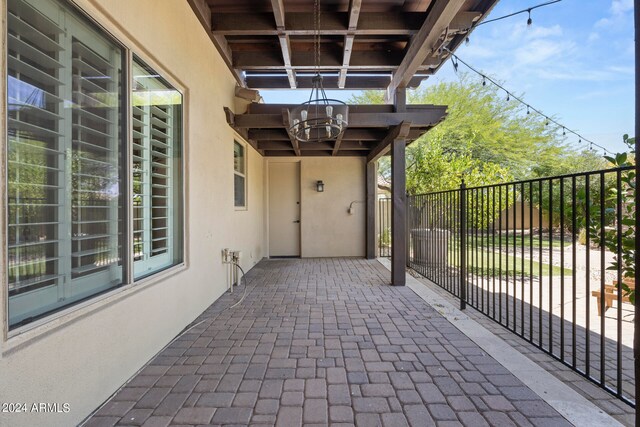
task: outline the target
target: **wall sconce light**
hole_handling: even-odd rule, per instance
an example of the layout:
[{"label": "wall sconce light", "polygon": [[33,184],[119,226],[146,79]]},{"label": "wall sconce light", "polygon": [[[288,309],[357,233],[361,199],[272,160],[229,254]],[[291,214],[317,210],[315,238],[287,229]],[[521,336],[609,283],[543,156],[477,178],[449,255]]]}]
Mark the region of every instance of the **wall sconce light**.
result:
[{"label": "wall sconce light", "polygon": [[317,192],[324,192],[324,184],[322,180],[318,180],[316,183],[316,188]]}]

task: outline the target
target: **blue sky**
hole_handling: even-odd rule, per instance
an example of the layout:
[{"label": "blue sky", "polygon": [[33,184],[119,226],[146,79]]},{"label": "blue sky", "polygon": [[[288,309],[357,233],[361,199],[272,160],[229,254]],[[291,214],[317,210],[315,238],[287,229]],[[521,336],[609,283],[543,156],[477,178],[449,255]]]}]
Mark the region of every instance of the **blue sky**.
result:
[{"label": "blue sky", "polygon": [[[525,14],[480,26],[472,33],[469,45],[463,45],[455,52],[459,57],[477,69],[501,82],[511,93],[524,94],[524,100],[532,106],[557,119],[562,124],[614,152],[623,150],[622,134],[634,134],[634,53],[633,0],[565,0],[532,11],[533,26],[527,28]],[[545,0],[501,0],[487,19],[498,17],[545,2]],[[308,91],[263,91],[261,93],[267,103],[296,103],[308,99]],[[436,75],[423,82],[422,87],[428,87],[440,81],[449,81],[457,79],[449,60]],[[329,97],[346,100],[351,96],[352,91],[329,91]],[[568,136],[567,141],[578,146],[578,137]]]}]

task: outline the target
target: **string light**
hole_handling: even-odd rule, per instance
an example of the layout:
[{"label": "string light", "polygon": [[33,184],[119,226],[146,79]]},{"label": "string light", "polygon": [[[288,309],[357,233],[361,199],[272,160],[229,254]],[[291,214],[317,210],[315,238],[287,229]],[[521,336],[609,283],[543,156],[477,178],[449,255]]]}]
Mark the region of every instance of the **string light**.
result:
[{"label": "string light", "polygon": [[[584,137],[575,131],[566,128],[566,126],[546,115],[539,110],[531,106],[518,97],[514,95],[496,81],[485,75],[473,67],[456,55],[449,49],[445,47],[444,49],[451,55],[452,61],[455,60],[457,65],[461,63],[470,70],[483,78],[483,87],[488,81],[500,89],[507,93],[507,101],[511,101],[511,97],[527,107],[527,115],[532,111],[543,117],[546,125],[552,123],[562,129],[562,135],[566,136],[567,132],[577,137],[578,137],[578,143],[582,143],[583,140],[589,143],[591,148],[594,146],[606,151],[606,148]],[[548,4],[557,2],[562,0],[557,0]]]},{"label": "string light", "polygon": [[553,0],[530,7],[513,13],[495,18],[488,20],[483,21],[478,23],[471,28],[473,28],[489,23],[501,20],[518,15],[519,14],[528,13],[529,17],[526,24],[530,25],[532,24],[531,13],[534,9],[540,8],[546,6],[563,1],[561,0]]}]

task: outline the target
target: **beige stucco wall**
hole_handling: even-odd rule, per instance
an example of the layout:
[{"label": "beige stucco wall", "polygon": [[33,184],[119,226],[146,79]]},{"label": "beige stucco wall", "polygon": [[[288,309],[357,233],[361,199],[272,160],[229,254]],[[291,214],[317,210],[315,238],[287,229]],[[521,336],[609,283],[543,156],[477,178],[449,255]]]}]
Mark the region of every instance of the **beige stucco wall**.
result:
[{"label": "beige stucco wall", "polygon": [[[304,157],[300,158],[270,158],[268,162],[301,161],[301,186],[301,257],[326,257],[349,256],[361,257],[365,255],[365,228],[366,214],[364,201],[366,196],[365,179],[365,159],[356,157]],[[326,185],[323,193],[316,192],[316,183],[320,179]],[[349,206],[354,200],[354,214],[348,214]]]},{"label": "beige stucco wall", "polygon": [[[71,411],[66,414],[0,414],[0,426],[74,426],[99,405],[188,324],[226,290],[226,270],[221,261],[220,249],[227,247],[243,251],[242,265],[247,270],[266,255],[263,196],[264,159],[248,147],[248,210],[236,211],[233,202],[233,132],[225,121],[223,106],[234,106],[234,80],[185,0],[76,0],[78,4],[126,45],[184,89],[186,102],[187,196],[187,267],[171,275],[158,276],[144,284],[122,289],[51,318],[18,336],[0,339],[0,402],[51,403],[69,403]],[[0,223],[0,238],[5,242],[5,225]],[[6,30],[3,25],[0,37],[4,47]],[[0,210],[5,211],[5,195],[3,191]],[[4,320],[6,303],[3,299],[0,304]],[[0,148],[4,151],[6,142],[2,139]]]}]

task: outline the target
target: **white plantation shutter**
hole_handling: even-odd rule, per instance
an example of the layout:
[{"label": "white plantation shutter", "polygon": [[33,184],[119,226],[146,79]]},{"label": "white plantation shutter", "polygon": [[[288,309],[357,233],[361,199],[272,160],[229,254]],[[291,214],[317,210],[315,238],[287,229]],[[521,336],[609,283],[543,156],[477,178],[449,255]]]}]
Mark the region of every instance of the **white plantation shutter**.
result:
[{"label": "white plantation shutter", "polygon": [[181,241],[181,142],[181,112],[182,96],[148,66],[136,58],[133,64],[133,166],[133,181],[134,240],[133,244],[134,258],[134,277],[139,278],[176,264],[182,260]]},{"label": "white plantation shutter", "polygon": [[121,133],[122,49],[72,11],[53,0],[12,0],[7,3],[8,38],[8,246],[9,320],[12,326],[122,283],[121,252],[122,226],[120,189]]}]

